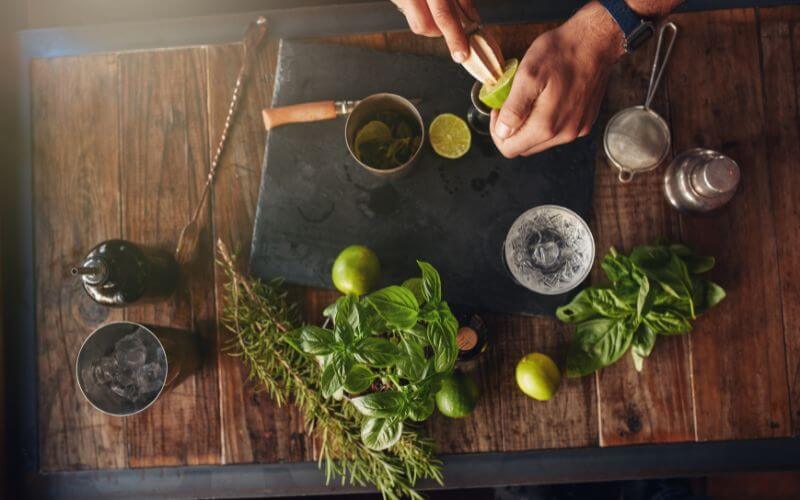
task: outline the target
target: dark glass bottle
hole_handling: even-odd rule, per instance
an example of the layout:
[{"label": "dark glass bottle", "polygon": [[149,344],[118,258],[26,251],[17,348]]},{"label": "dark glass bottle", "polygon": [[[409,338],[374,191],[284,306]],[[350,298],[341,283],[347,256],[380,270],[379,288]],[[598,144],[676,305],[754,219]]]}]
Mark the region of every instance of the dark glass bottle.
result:
[{"label": "dark glass bottle", "polygon": [[101,243],[92,249],[84,260],[81,266],[72,269],[72,275],[80,275],[86,292],[96,302],[103,305],[120,307],[142,300],[155,300],[167,297],[174,291],[178,275],[177,263],[169,253],[161,250],[144,247],[124,240],[109,240]]},{"label": "dark glass bottle", "polygon": [[474,312],[461,308],[454,308],[454,314],[459,323],[459,326],[456,337],[456,342],[459,348],[458,361],[461,364],[471,362],[480,356],[488,348],[489,330],[486,323],[482,317]]}]

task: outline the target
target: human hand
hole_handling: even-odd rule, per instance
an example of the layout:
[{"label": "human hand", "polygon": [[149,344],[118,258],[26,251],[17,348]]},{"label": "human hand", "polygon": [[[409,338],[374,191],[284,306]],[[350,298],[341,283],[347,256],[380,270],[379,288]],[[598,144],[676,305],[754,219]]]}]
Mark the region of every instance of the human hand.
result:
[{"label": "human hand", "polygon": [[391,0],[405,16],[412,32],[421,35],[431,37],[438,37],[443,36],[454,61],[458,63],[464,62],[469,56],[470,50],[467,38],[463,29],[458,7],[472,21],[479,21],[479,16],[471,0]]},{"label": "human hand", "polygon": [[607,11],[597,2],[590,2],[559,28],[542,34],[533,42],[520,63],[509,96],[500,110],[492,112],[490,129],[493,140],[501,153],[508,158],[531,155],[588,134],[600,108],[611,68],[624,53],[622,33]]}]

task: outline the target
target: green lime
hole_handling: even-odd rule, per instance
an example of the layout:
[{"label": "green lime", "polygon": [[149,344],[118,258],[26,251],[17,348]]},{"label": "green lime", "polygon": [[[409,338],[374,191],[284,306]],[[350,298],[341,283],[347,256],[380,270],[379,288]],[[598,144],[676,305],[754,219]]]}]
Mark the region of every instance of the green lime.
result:
[{"label": "green lime", "polygon": [[377,283],[380,277],[381,269],[380,263],[375,253],[367,247],[359,245],[353,245],[344,249],[335,259],[332,269],[332,280],[336,288],[344,294],[362,295],[369,292]]},{"label": "green lime", "polygon": [[481,88],[479,95],[479,99],[488,106],[494,109],[500,109],[507,98],[510,92],[514,77],[518,67],[518,59],[507,59],[503,75],[495,84],[484,84]]},{"label": "green lime", "polygon": [[429,131],[430,143],[436,153],[444,158],[455,159],[462,157],[469,151],[471,144],[471,133],[469,128],[465,121],[456,115],[449,113],[438,115],[430,124]]},{"label": "green lime", "polygon": [[423,282],[421,278],[415,277],[416,278],[411,278],[405,281],[402,286],[410,290],[414,295],[417,300],[420,304],[424,301],[423,290]]},{"label": "green lime", "polygon": [[354,147],[357,153],[361,149],[362,145],[367,142],[378,141],[390,141],[392,138],[392,134],[391,130],[384,122],[376,120],[372,120],[359,129],[355,137],[354,143]]},{"label": "green lime", "polygon": [[480,394],[478,386],[471,377],[464,373],[459,371],[455,371],[442,380],[441,387],[435,397],[437,406],[440,412],[444,415],[451,418],[460,418],[465,417],[470,414],[476,405]]},{"label": "green lime", "polygon": [[516,367],[516,380],[519,387],[525,394],[536,400],[545,401],[553,397],[559,388],[561,380],[561,374],[555,362],[549,357],[540,353],[530,353],[521,359]]}]

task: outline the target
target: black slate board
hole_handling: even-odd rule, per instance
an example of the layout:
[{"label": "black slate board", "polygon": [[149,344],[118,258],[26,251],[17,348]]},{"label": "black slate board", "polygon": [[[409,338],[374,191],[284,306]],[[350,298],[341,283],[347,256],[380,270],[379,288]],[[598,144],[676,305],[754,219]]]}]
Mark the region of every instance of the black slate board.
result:
[{"label": "black slate board", "polygon": [[[426,143],[420,163],[404,178],[387,180],[364,172],[347,153],[344,137],[344,117],[330,121],[281,127],[270,133],[266,150],[249,267],[252,275],[265,279],[281,276],[291,283],[332,288],[330,268],[338,251],[351,244],[364,244],[375,250],[382,262],[384,284],[396,283],[418,274],[415,259],[428,260],[441,272],[447,301],[480,309],[523,314],[550,314],[569,297],[536,295],[513,282],[500,259],[503,240],[514,219],[527,209],[540,204],[565,205],[585,218],[590,208],[596,147],[589,137],[529,158],[503,159],[488,141],[474,133],[472,150],[463,158],[455,161],[439,158]],[[450,112],[466,117],[472,80],[460,66],[437,58],[385,52],[343,46],[284,41],[280,45],[273,102],[274,106],[329,99],[357,99],[379,91],[424,99],[419,109],[427,126],[439,113]]]}]

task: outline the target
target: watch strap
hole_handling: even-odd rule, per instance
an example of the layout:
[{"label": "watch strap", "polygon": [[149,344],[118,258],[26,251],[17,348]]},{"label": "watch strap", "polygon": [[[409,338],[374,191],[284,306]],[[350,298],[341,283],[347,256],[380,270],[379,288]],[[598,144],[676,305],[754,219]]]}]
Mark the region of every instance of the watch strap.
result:
[{"label": "watch strap", "polygon": [[629,7],[624,0],[599,0],[600,4],[606,9],[619,26],[623,33],[625,38],[624,47],[627,52],[632,52],[639,47],[655,33],[655,25],[650,21],[641,17]]}]

